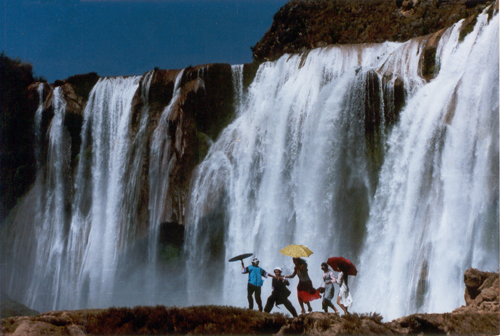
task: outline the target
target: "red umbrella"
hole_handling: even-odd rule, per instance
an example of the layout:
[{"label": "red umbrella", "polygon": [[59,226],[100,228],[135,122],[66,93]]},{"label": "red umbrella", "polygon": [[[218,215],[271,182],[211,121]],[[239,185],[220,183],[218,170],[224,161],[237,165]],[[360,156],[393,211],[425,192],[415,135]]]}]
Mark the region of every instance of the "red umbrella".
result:
[{"label": "red umbrella", "polygon": [[338,272],[342,271],[348,275],[351,275],[356,276],[357,274],[357,270],[354,264],[349,260],[345,258],[341,257],[332,257],[327,260],[327,264],[332,267],[332,269]]}]

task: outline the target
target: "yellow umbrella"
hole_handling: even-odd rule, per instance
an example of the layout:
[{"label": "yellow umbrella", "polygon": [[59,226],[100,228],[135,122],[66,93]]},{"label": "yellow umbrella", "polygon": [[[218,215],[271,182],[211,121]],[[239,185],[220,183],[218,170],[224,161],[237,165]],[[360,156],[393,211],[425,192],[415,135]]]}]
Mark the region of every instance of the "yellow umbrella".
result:
[{"label": "yellow umbrella", "polygon": [[294,257],[296,258],[301,257],[307,257],[314,253],[310,250],[310,249],[303,245],[288,245],[288,246],[278,251],[284,255]]}]

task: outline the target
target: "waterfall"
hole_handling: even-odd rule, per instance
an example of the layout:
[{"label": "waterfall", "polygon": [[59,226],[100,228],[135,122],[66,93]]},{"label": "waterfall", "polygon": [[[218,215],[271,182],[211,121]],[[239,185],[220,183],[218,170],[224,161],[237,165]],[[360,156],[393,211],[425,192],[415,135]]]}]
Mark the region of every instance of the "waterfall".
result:
[{"label": "waterfall", "polygon": [[44,99],[43,95],[44,87],[44,83],[39,83],[37,90],[39,97],[39,102],[38,107],[35,113],[35,117],[34,121],[35,125],[35,156],[37,163],[37,169],[40,169],[42,164],[41,160],[42,134],[41,126],[42,122],[42,116]]},{"label": "waterfall", "polygon": [[[89,307],[104,307],[111,303],[119,254],[123,251],[128,224],[123,207],[125,199],[125,182],[124,178],[127,167],[130,144],[129,130],[131,119],[131,101],[138,87],[141,77],[118,78],[101,78],[91,92],[88,102],[84,111],[84,121],[82,131],[82,143],[78,168],[75,184],[75,200],[73,206],[73,216],[70,228],[68,248],[69,266],[74,269],[71,275],[73,281],[68,281],[69,286],[82,289],[77,293],[78,306]],[[127,174],[138,175],[138,171]]]},{"label": "waterfall", "polygon": [[[53,102],[54,116],[49,126],[48,137],[47,165],[45,169],[39,172],[33,188],[21,204],[13,224],[13,231],[18,233],[13,241],[12,269],[9,284],[10,291],[23,298],[24,302],[31,307],[37,307],[42,303],[54,310],[61,300],[61,277],[64,270],[62,265],[65,252],[65,236],[67,221],[65,213],[69,179],[70,138],[63,126],[66,110],[66,106],[61,87],[57,87],[53,93]],[[15,279],[14,274],[19,275]]]},{"label": "waterfall", "polygon": [[[154,241],[158,241],[159,225],[167,219],[167,214],[166,212],[170,210],[166,203],[166,198],[169,186],[169,168],[171,156],[169,151],[171,146],[171,140],[176,135],[171,133],[176,130],[171,128],[171,120],[169,119],[180,94],[180,84],[182,77],[184,71],[180,71],[177,75],[174,86],[173,96],[169,104],[162,112],[159,123],[152,136],[152,142],[150,150],[150,159],[151,161],[149,174],[150,194],[150,238]],[[157,258],[156,244],[149,244],[150,247],[149,254],[150,261],[154,264]]]},{"label": "waterfall", "polygon": [[[233,65],[231,66],[232,74],[232,79],[233,85],[235,92],[235,105],[240,107],[244,98],[243,87],[243,74],[244,66],[242,65]],[[239,114],[239,111],[236,111],[237,114]]]},{"label": "waterfall", "polygon": [[[172,157],[170,151],[172,144],[172,140],[175,136],[175,128],[172,127],[170,118],[181,92],[180,85],[184,71],[182,70],[177,74],[174,86],[172,99],[167,107],[162,111],[159,123],[153,133],[152,138],[149,157],[150,157],[149,176],[149,233],[148,256],[148,263],[149,273],[155,281],[157,277],[158,244],[159,238],[160,224],[164,222],[169,218],[168,214],[172,208],[172,204],[167,203],[167,198],[169,187],[170,166]],[[153,283],[151,290],[151,301],[157,303],[161,303],[160,299],[155,299],[158,284]]]},{"label": "waterfall", "polygon": [[362,299],[356,305],[357,309],[382,311],[388,320],[414,312],[449,312],[463,304],[461,296],[465,289],[462,279],[463,272],[469,267],[492,271],[498,271],[498,164],[499,154],[498,139],[498,16],[487,25],[487,15],[481,15],[475,28],[462,43],[458,42],[460,24],[450,30],[439,47],[437,55],[441,65],[439,76],[419,90],[408,103],[388,142],[389,147],[367,226],[368,236],[361,256],[360,275],[353,292]]},{"label": "waterfall", "polygon": [[[203,269],[210,263],[214,287],[203,299],[209,302],[215,297],[222,296],[227,304],[245,305],[245,277],[241,276],[239,264],[224,266],[226,259],[244,252],[253,252],[262,259],[261,265],[269,270],[277,266],[282,266],[289,275],[292,271],[291,259],[280,255],[278,251],[287,244],[295,243],[307,245],[317,252],[310,260],[317,263],[317,270],[311,267],[311,275],[321,272],[319,265],[329,255],[358,252],[365,219],[359,212],[367,212],[374,183],[368,169],[371,163],[365,153],[367,149],[364,110],[367,103],[383,104],[382,100],[367,96],[364,89],[368,82],[380,84],[378,75],[370,80],[376,65],[406,46],[400,44],[387,43],[373,46],[340,46],[314,50],[305,55],[284,56],[275,62],[261,65],[240,109],[241,116],[223,132],[219,139],[211,148],[206,159],[199,167],[193,185],[190,214],[188,219],[187,248],[190,252],[187,271]],[[217,241],[224,241],[226,248],[216,249]],[[200,277],[188,276],[194,282],[190,287],[201,286],[195,280]],[[213,269],[219,270],[220,276],[214,275]],[[265,285],[264,293],[271,290]],[[206,283],[208,275],[201,277]]]},{"label": "waterfall", "polygon": [[[299,55],[285,55],[278,60],[261,64],[244,101],[240,101],[238,118],[226,128],[198,168],[193,180],[186,232],[188,288],[206,288],[188,293],[191,304],[214,303],[246,306],[246,276],[241,275],[241,264],[226,262],[233,256],[250,251],[260,258],[262,267],[268,271],[280,265],[288,275],[293,271],[292,259],[277,252],[287,244],[304,244],[315,252],[307,260],[314,285],[321,285],[320,263],[332,256],[343,255],[358,265],[358,276],[349,279],[355,300],[353,311],[365,312],[378,311],[388,320],[414,312],[444,312],[460,307],[464,290],[461,277],[466,268],[473,267],[494,271],[498,269],[498,96],[498,17],[487,24],[487,15],[481,15],[474,30],[462,43],[458,40],[460,24],[449,29],[441,39],[436,53],[439,75],[428,84],[419,74],[419,62],[427,39],[419,38],[407,42],[327,47]],[[398,78],[404,82],[406,105],[392,126],[385,117],[396,107],[395,86]],[[262,289],[263,299],[271,292],[269,280]],[[313,308],[319,309],[319,303],[313,302]]]}]

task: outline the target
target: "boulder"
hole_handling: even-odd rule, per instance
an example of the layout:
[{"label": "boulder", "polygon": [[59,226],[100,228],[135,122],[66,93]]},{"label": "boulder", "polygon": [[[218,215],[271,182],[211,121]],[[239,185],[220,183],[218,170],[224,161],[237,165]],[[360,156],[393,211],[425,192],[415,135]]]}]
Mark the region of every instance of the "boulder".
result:
[{"label": "boulder", "polygon": [[436,63],[436,53],[439,41],[446,30],[447,29],[442,29],[434,33],[430,34],[425,37],[427,40],[423,52],[421,53],[421,57],[419,61],[419,68],[421,76],[428,81],[432,80],[438,75],[439,71],[439,67]]},{"label": "boulder", "polygon": [[499,312],[499,273],[479,271],[479,270],[472,268],[468,268],[464,274],[464,283],[466,287],[464,295],[464,298],[466,305],[456,309],[453,311],[454,313],[469,312],[484,313]]},{"label": "boulder", "polygon": [[9,298],[6,294],[2,292],[1,296],[0,307],[0,318],[6,318],[14,316],[35,316],[39,314],[39,312],[31,309],[24,305]]}]

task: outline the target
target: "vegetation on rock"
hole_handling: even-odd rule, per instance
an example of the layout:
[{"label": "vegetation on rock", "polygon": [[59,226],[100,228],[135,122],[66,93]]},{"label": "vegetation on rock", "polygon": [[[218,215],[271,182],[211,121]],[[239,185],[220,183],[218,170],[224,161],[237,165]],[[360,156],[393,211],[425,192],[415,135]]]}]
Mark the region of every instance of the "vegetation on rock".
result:
[{"label": "vegetation on rock", "polygon": [[[468,269],[464,274],[466,306],[459,308],[451,313],[439,314],[414,314],[388,322],[382,322],[382,317],[379,313],[361,314],[356,313],[340,316],[330,313],[315,312],[295,318],[290,318],[280,313],[269,314],[247,309],[225,306],[200,306],[180,308],[159,306],[151,307],[117,308],[51,312],[29,317],[25,316],[4,318],[1,322],[1,331],[5,336],[23,333],[61,335],[179,335],[183,334],[198,335],[274,334],[345,335],[431,335],[441,334],[468,335],[478,334],[485,335],[498,335],[500,331],[498,288],[499,273],[483,272],[476,269]],[[484,302],[491,303],[485,306]]]}]

